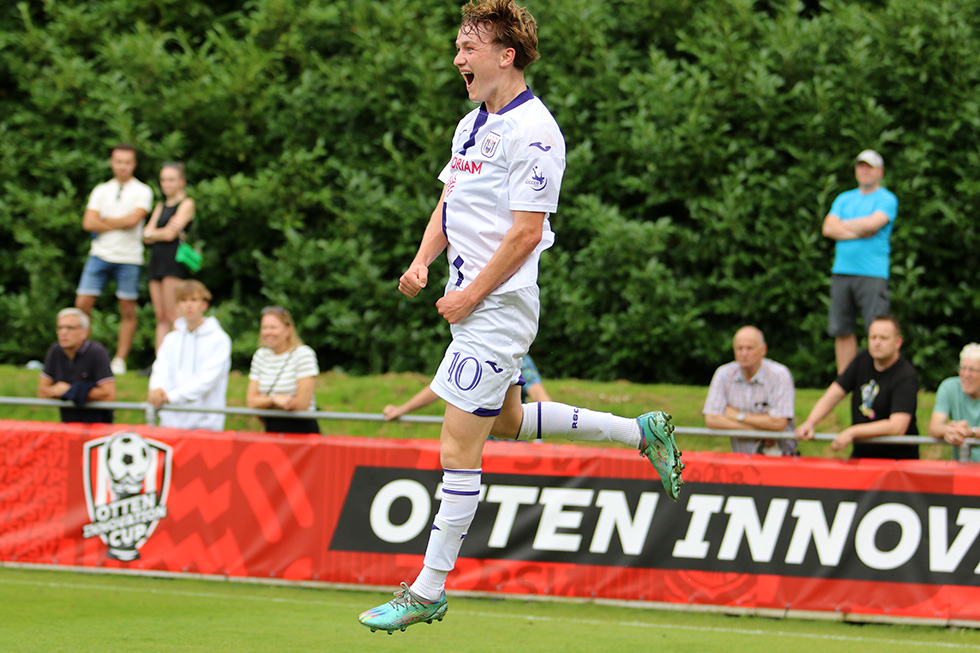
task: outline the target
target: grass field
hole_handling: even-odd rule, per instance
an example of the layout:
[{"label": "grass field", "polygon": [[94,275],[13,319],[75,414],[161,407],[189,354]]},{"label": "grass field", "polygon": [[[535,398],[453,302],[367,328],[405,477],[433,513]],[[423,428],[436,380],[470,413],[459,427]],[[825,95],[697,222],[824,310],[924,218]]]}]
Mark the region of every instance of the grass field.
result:
[{"label": "grass field", "polygon": [[[582,651],[731,652],[747,651],[788,652],[842,650],[868,652],[980,650],[980,631],[904,625],[858,625],[835,622],[690,613],[589,603],[453,597],[445,622],[411,627],[406,633],[372,633],[356,622],[359,612],[390,599],[389,593],[186,579],[167,579],[0,567],[0,651],[349,651],[428,650],[494,652]],[[630,416],[655,407],[672,412],[679,426],[703,426],[700,412],[707,388],[551,379],[545,381],[554,399]],[[403,402],[428,380],[422,375],[407,373],[358,378],[327,372],[317,380],[317,403],[323,411],[378,413],[386,403]],[[323,421],[323,432],[393,438],[437,438],[439,426],[409,423]],[[33,396],[38,372],[0,365],[0,396]],[[0,419],[57,420],[56,409],[0,406]],[[148,380],[129,372],[118,380],[119,401],[142,401]],[[681,449],[728,451],[726,439],[681,436]],[[246,378],[235,372],[229,387],[229,405],[243,406]],[[797,394],[797,415],[805,415],[822,391],[802,389]],[[819,429],[833,432],[847,424],[847,406],[841,406]],[[833,456],[826,443],[802,443],[805,456]],[[228,429],[255,430],[259,424],[252,418],[231,416]],[[923,393],[919,405],[919,423],[924,426],[935,397]],[[948,447],[923,447],[924,458],[949,457]],[[139,422],[142,415],[119,413],[117,422]],[[422,412],[438,416],[443,409],[436,404]]]},{"label": "grass field", "polygon": [[859,625],[836,622],[717,615],[582,603],[450,597],[450,609],[444,622],[417,625],[393,635],[370,631],[356,622],[359,612],[392,598],[389,593],[192,580],[151,578],[28,569],[0,568],[0,649],[7,651],[81,652],[154,651],[406,651],[543,652],[644,651],[670,653],[849,651],[879,653],[980,650],[980,631],[904,625]]},{"label": "grass field", "polygon": [[[545,385],[554,400],[627,416],[634,416],[655,408],[670,412],[676,425],[684,427],[704,427],[702,408],[708,388],[696,386],[648,385],[621,381],[597,382],[571,379],[545,379]],[[402,373],[360,377],[329,372],[319,375],[316,386],[316,400],[319,410],[337,412],[380,413],[386,404],[404,402],[431,379],[421,374]],[[398,438],[439,438],[439,425],[404,422],[335,421],[320,421],[323,433]],[[38,372],[7,365],[0,365],[0,396],[34,397]],[[130,372],[117,379],[117,401],[139,402],[145,399],[148,379]],[[55,408],[0,406],[0,418],[57,421],[58,413]],[[730,451],[728,439],[680,435],[678,444],[682,450]],[[844,401],[818,426],[820,432],[836,432],[850,424],[848,402]],[[229,406],[243,406],[248,377],[240,372],[232,372],[227,396]],[[798,422],[805,417],[822,393],[822,389],[797,389],[796,411]],[[846,452],[834,454],[827,443],[804,442],[799,444],[802,455],[818,457],[846,457]],[[935,401],[935,394],[922,392],[919,397],[917,419],[923,433]],[[229,416],[226,422],[227,430],[262,430],[256,417]],[[921,454],[923,459],[950,459],[951,447],[939,445],[921,446]],[[143,414],[118,412],[116,418],[117,423],[142,423]],[[444,408],[440,401],[416,414],[441,415]]]}]

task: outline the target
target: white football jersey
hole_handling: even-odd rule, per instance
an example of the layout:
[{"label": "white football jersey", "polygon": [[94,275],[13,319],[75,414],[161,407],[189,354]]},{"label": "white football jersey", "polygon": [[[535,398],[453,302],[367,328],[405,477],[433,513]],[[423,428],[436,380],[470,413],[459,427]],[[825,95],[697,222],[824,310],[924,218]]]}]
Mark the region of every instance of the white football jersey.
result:
[{"label": "white football jersey", "polygon": [[446,185],[442,224],[449,243],[447,252],[450,269],[449,288],[464,289],[487,264],[513,223],[513,211],[545,212],[542,240],[520,269],[492,292],[506,292],[536,284],[540,253],[555,242],[548,215],[556,210],[565,164],[565,143],[558,124],[541,101],[527,88],[498,114],[487,113],[483,106],[466,115],[456,128],[451,159],[438,177]]}]

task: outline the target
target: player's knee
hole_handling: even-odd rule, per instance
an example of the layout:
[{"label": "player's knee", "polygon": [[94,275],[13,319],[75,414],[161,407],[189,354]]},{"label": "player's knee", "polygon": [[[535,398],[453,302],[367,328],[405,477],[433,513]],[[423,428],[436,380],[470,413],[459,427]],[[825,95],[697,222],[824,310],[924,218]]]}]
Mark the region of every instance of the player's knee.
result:
[{"label": "player's knee", "polygon": [[516,405],[516,410],[512,407],[508,409],[507,405],[496,418],[491,429],[491,435],[494,437],[508,439],[516,439],[519,433],[523,417],[523,411],[521,403]]}]

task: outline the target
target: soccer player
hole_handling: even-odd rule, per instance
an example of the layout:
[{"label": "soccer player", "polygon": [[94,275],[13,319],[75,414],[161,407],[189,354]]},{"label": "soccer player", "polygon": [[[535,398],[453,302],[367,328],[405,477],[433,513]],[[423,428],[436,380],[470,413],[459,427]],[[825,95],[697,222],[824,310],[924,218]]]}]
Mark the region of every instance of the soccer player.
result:
[{"label": "soccer player", "polygon": [[512,0],[475,0],[464,7],[454,63],[462,75],[470,100],[482,104],[463,118],[454,134],[451,158],[439,177],[444,185],[441,198],[431,216],[414,259],[399,281],[399,292],[414,298],[428,283],[428,266],[446,249],[451,272],[444,296],[437,301],[438,311],[451,326],[452,339],[430,388],[447,403],[440,439],[441,462],[444,468],[443,498],[433,524],[421,572],[411,586],[403,582],[394,600],[360,614],[359,621],[372,630],[404,630],[408,625],[442,619],[448,610],[444,586],[478,507],[482,454],[488,435],[508,439],[559,438],[615,441],[634,447],[653,464],[668,495],[676,499],[683,467],[668,414],[656,411],[628,419],[553,402],[521,404],[518,385],[522,359],[537,333],[539,307],[537,274],[539,254],[554,242],[547,215],[556,210],[565,162],[565,141],[550,112],[526,85],[523,69],[537,59],[537,26],[532,16]]}]

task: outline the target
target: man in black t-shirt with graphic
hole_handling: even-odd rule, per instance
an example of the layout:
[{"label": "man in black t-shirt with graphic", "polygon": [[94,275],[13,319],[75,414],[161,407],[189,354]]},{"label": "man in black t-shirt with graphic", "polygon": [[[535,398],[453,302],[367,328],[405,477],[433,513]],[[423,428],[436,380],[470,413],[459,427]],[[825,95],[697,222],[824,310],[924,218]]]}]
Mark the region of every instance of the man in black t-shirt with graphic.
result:
[{"label": "man in black t-shirt with graphic", "polygon": [[848,393],[852,394],[852,425],[841,431],[831,446],[837,452],[853,443],[852,458],[919,459],[918,445],[875,444],[872,439],[881,436],[919,435],[915,420],[918,386],[917,373],[909,361],[900,355],[902,339],[899,323],[894,317],[884,315],[875,318],[869,328],[868,349],[860,352],[831,385],[816,404],[805,421],[795,429],[796,438],[807,440],[814,436],[816,424],[828,414]]}]

